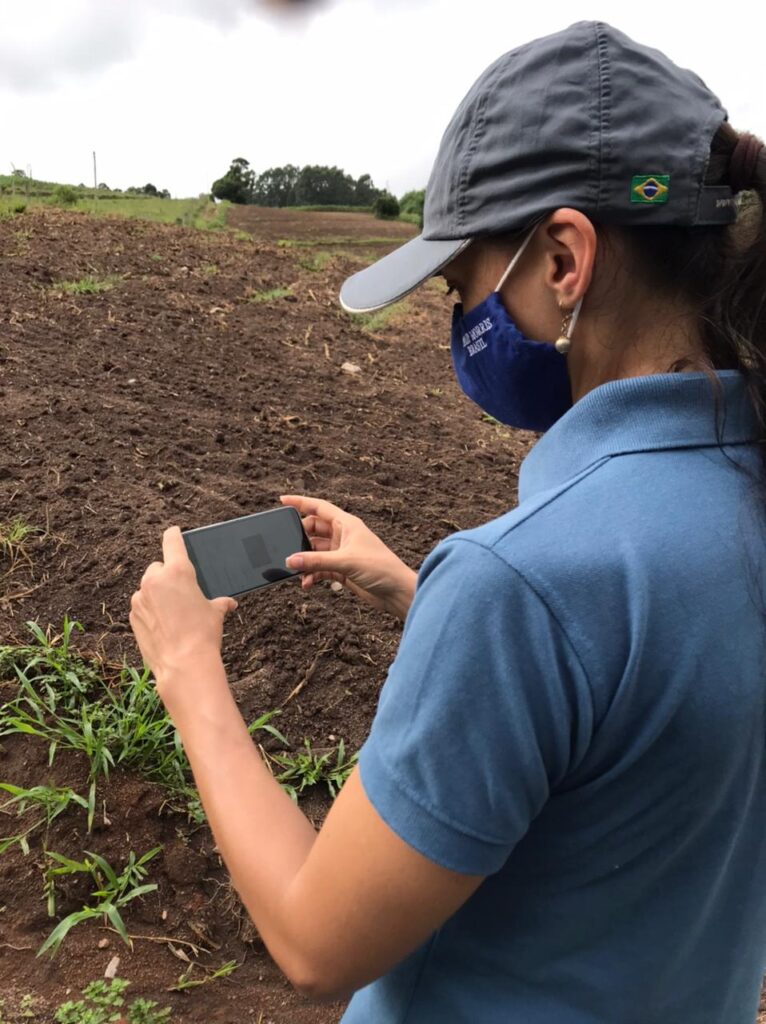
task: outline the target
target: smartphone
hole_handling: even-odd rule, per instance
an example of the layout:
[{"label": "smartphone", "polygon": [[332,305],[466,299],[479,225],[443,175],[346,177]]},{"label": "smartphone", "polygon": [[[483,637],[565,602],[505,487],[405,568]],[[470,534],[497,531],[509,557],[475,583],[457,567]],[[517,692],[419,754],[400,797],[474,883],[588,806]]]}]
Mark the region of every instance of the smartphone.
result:
[{"label": "smartphone", "polygon": [[298,576],[298,572],[286,568],[285,561],[288,556],[297,552],[311,550],[311,544],[303,529],[301,519],[295,508],[287,506],[189,530],[182,533],[190,559],[195,568],[199,586],[208,599],[223,596],[236,596]]}]

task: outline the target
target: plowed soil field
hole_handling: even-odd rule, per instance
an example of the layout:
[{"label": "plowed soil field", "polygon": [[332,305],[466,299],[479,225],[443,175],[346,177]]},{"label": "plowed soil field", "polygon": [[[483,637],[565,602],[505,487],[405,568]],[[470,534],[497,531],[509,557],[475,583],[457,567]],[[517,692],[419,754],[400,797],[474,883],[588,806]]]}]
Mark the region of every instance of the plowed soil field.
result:
[{"label": "plowed soil field", "polygon": [[[452,376],[448,349],[451,300],[430,284],[388,319],[353,319],[337,306],[337,289],[345,276],[416,232],[407,225],[354,215],[239,209],[231,219],[241,233],[204,233],[178,227],[49,211],[30,213],[0,222],[0,384],[2,439],[0,458],[0,521],[18,515],[44,532],[27,540],[27,560],[0,563],[0,643],[28,642],[27,619],[59,631],[66,612],[86,628],[77,645],[112,662],[141,663],[128,625],[129,599],[148,563],[160,556],[161,531],[168,525],[197,526],[272,507],[280,493],[317,493],[361,516],[414,567],[444,535],[500,514],[515,503],[516,473],[531,437],[496,428],[461,396]],[[47,845],[73,858],[90,848],[113,861],[164,844],[151,866],[159,890],[128,908],[125,923],[136,938],[133,952],[97,924],[80,925],[69,934],[55,959],[34,956],[52,926],[43,897],[39,840],[25,857],[17,847],[0,857],[0,987],[7,1017],[29,992],[37,1021],[102,973],[113,955],[120,955],[119,976],[132,980],[131,992],[173,1007],[173,1021],[326,1024],[339,1020],[343,1007],[310,1005],[285,982],[234,899],[209,833],[162,807],[163,791],[128,772],[114,771],[99,788],[96,832],[87,836],[79,809],[56,820]],[[320,750],[342,738],[351,750],[362,744],[399,637],[399,623],[323,586],[304,596],[293,582],[243,599],[228,624],[223,653],[232,685],[247,721],[282,704],[299,681],[307,682],[275,722],[298,749],[306,736]],[[49,772],[46,744],[32,736],[0,740],[0,780],[27,787],[49,781],[83,790],[88,773],[79,755],[60,752]],[[209,969],[237,959],[235,974],[181,994],[167,991],[186,967],[164,939],[205,947],[198,959]],[[57,916],[79,909],[88,890],[65,886]],[[319,791],[302,803],[317,824],[330,805]],[[101,292],[79,293],[64,286],[87,279],[106,285]],[[10,832],[15,819],[0,815],[0,836]],[[353,376],[340,369],[348,361],[361,369]]]},{"label": "plowed soil field", "polygon": [[[534,438],[496,427],[460,394],[452,375],[448,349],[451,300],[430,283],[388,317],[352,318],[337,306],[337,289],[345,276],[415,233],[414,228],[361,215],[305,213],[243,208],[232,212],[235,235],[44,210],[0,221],[0,522],[17,515],[42,531],[26,541],[26,558],[0,560],[0,643],[28,642],[27,619],[58,632],[67,613],[85,626],[77,646],[110,664],[141,663],[128,624],[129,598],[149,562],[159,557],[161,532],[167,525],[198,526],[275,506],[280,492],[319,494],[359,515],[414,567],[444,535],[499,515],[515,503],[518,466]],[[159,889],[124,913],[134,951],[96,923],[75,927],[54,959],[34,955],[52,927],[43,896],[39,838],[26,856],[16,846],[0,858],[0,1020],[52,1021],[53,1008],[103,973],[112,956],[120,956],[118,975],[132,981],[130,992],[172,1007],[174,1023],[335,1024],[344,1007],[313,1005],[295,993],[271,960],[231,890],[209,833],[166,807],[162,789],[129,772],[115,769],[100,787],[94,834],[85,834],[81,813],[65,812],[52,826],[47,846],[75,858],[88,848],[119,864],[129,851],[164,845],[150,869]],[[362,745],[399,638],[400,624],[322,586],[304,596],[294,582],[244,598],[228,623],[223,652],[232,687],[246,720],[282,706],[277,724],[297,749],[306,737],[320,751],[342,739],[350,750]],[[81,756],[61,751],[48,770],[46,745],[32,736],[0,740],[0,780],[28,786],[49,782],[83,791],[88,772]],[[233,975],[184,992],[168,991],[188,965],[178,951],[209,972],[229,960],[240,964]],[[57,916],[79,909],[88,889],[63,885]],[[301,803],[318,826],[329,806],[327,793],[317,790]],[[103,291],[71,291],[66,285],[87,280]],[[12,829],[14,819],[0,815],[0,836]],[[13,683],[0,684],[0,702],[12,693]],[[301,681],[299,697],[284,703]]]}]

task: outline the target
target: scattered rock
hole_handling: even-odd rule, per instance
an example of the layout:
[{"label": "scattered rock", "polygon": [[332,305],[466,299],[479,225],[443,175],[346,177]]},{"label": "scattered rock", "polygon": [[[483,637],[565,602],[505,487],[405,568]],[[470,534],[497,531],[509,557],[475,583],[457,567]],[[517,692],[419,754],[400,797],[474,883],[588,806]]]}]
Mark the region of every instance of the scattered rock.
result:
[{"label": "scattered rock", "polygon": [[120,962],[120,956],[114,956],[109,962],[105,970],[104,975],[105,979],[115,979]]}]

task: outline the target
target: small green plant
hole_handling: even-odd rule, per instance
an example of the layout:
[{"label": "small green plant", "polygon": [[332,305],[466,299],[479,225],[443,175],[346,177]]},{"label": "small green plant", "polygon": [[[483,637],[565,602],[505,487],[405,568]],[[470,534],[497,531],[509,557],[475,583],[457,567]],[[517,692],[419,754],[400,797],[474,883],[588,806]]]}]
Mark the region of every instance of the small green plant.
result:
[{"label": "small green plant", "polygon": [[119,281],[119,277],[113,275],[101,279],[91,275],[87,275],[79,280],[71,281],[61,281],[52,285],[53,290],[69,294],[96,294],[110,290]]},{"label": "small green plant", "polygon": [[318,272],[324,270],[332,259],[332,253],[321,251],[306,257],[300,258],[297,261],[299,266],[311,272]]},{"label": "small green plant", "polygon": [[67,916],[53,930],[38,951],[37,957],[49,950],[54,955],[70,930],[79,923],[102,917],[110,922],[127,945],[132,949],[132,943],[119,910],[134,899],[157,889],[157,884],[141,884],[148,873],[146,865],[163,847],[158,846],[139,857],[131,850],[127,864],[119,875],[105,859],[97,854],[85,850],[87,860],[79,862],[47,849],[46,855],[53,863],[45,870],[45,888],[49,916],[55,916],[55,879],[60,876],[81,873],[90,874],[97,887],[90,895],[95,902]]},{"label": "small green plant", "polygon": [[16,516],[11,520],[0,522],[0,555],[11,563],[8,572],[12,571],[19,560],[30,561],[25,542],[33,535],[43,533],[41,529],[28,523],[20,516]]},{"label": "small green plant", "polygon": [[216,969],[205,973],[203,977],[199,978],[192,978],[193,969],[200,966],[192,963],[177,980],[177,981],[171,988],[175,990],[181,991],[209,983],[219,978],[229,977],[239,966],[236,960],[232,960],[225,963]]},{"label": "small green plant", "polygon": [[266,303],[278,300],[284,298],[293,294],[291,288],[273,288],[275,289],[251,293],[248,297],[248,302],[256,304]]},{"label": "small green plant", "polygon": [[171,1011],[169,1007],[159,1010],[159,1004],[151,1000],[139,999],[134,1000],[127,1009],[127,1017],[120,1011],[125,1003],[124,993],[130,982],[123,979],[116,978],[109,981],[94,981],[81,990],[82,999],[75,1001],[69,1001],[59,1006],[55,1013],[54,1020],[57,1024],[110,1024],[125,1020],[130,1024],[166,1024],[169,1020]]},{"label": "small green plant", "polygon": [[312,749],[309,739],[304,739],[304,749],[295,754],[280,753],[269,755],[270,759],[283,770],[276,778],[294,801],[308,788],[322,782],[326,784],[331,796],[336,797],[358,760],[358,751],[347,758],[343,741],[327,752],[319,754]]},{"label": "small green plant", "polygon": [[76,189],[67,185],[60,185],[55,188],[51,197],[51,202],[55,205],[69,207],[77,205],[80,195]]},{"label": "small green plant", "polygon": [[402,318],[409,310],[409,303],[405,300],[373,313],[365,314],[349,314],[365,333],[374,334],[386,327],[392,326]]},{"label": "small green plant", "polygon": [[13,845],[18,844],[26,856],[29,852],[28,836],[43,826],[48,831],[52,822],[73,803],[88,811],[88,822],[92,824],[95,800],[95,785],[92,785],[87,799],[67,787],[36,786],[26,789],[7,783],[0,783],[0,789],[11,794],[11,798],[0,806],[0,812],[15,804],[19,816],[24,816],[30,808],[37,808],[42,812],[41,816],[19,834],[0,838],[0,855]]}]

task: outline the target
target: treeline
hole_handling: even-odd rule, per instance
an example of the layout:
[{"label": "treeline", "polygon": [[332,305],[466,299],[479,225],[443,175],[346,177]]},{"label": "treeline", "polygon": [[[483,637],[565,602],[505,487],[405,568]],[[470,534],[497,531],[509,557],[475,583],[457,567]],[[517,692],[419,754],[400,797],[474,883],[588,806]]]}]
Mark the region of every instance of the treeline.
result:
[{"label": "treeline", "polygon": [[313,205],[326,205],[370,207],[385,190],[377,189],[368,173],[355,180],[340,168],[315,165],[300,167],[289,164],[282,167],[270,168],[257,175],[244,158],[233,159],[228,172],[212,184],[211,192],[215,198],[228,200],[234,203],[275,207]]},{"label": "treeline", "polygon": [[336,166],[307,165],[303,167],[292,165],[270,168],[257,175],[246,159],[240,157],[233,160],[227,172],[212,184],[211,193],[214,198],[240,204],[250,204],[271,207],[317,206],[370,208],[378,217],[389,218],[403,217],[422,226],[424,190],[408,192],[400,200],[384,189],[377,188],[368,173],[356,179]]}]

